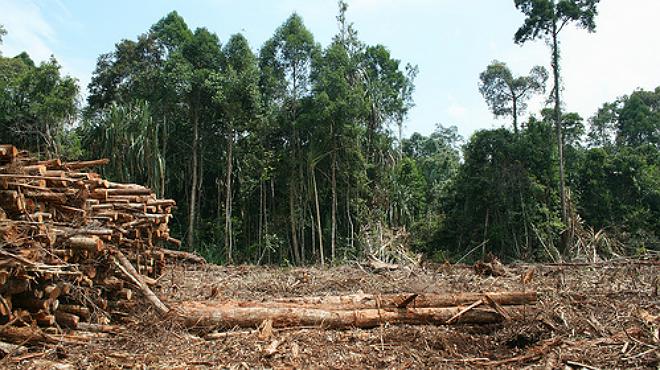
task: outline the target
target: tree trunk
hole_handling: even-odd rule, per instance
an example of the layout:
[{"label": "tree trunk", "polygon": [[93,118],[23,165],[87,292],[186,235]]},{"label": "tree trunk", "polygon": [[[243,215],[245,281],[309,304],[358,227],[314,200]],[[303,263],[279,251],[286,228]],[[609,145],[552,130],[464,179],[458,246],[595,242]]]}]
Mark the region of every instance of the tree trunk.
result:
[{"label": "tree trunk", "polygon": [[163,118],[162,139],[162,147],[161,151],[162,155],[162,165],[160,169],[160,191],[159,198],[165,198],[166,184],[166,179],[167,157],[167,139],[168,135],[167,130],[167,117],[165,114]]},{"label": "tree trunk", "polygon": [[461,307],[444,308],[373,309],[355,310],[328,310],[304,308],[282,308],[242,307],[222,305],[208,305],[197,302],[184,302],[178,306],[180,317],[187,327],[202,328],[211,328],[257,327],[266,320],[271,320],[274,328],[302,326],[317,326],[325,328],[348,328],[352,327],[367,328],[373,328],[385,323],[396,324],[428,324],[443,325],[453,323],[495,323],[503,320],[502,315],[493,310],[475,308],[463,313],[458,320],[448,321],[462,312]]},{"label": "tree trunk", "polygon": [[292,254],[295,260],[297,257],[298,246],[297,231],[297,225],[295,211],[296,211],[294,197],[295,199],[295,193],[294,184],[295,180],[289,180],[289,204],[290,216],[291,238],[291,244]]},{"label": "tree trunk", "polygon": [[186,243],[188,249],[193,249],[194,243],[195,224],[196,212],[196,207],[198,179],[198,147],[199,135],[198,130],[199,118],[198,109],[195,105],[192,109],[193,136],[192,151],[192,160],[191,169],[192,177],[191,182],[188,221],[188,226]]},{"label": "tree trunk", "polygon": [[518,99],[515,95],[512,95],[512,111],[513,121],[514,133],[518,135],[518,130],[517,103],[517,99]]},{"label": "tree trunk", "polygon": [[347,191],[346,202],[347,219],[349,226],[349,238],[350,242],[349,243],[351,252],[355,251],[354,250],[354,226],[350,210],[350,189]]},{"label": "tree trunk", "polygon": [[331,177],[331,188],[332,195],[331,226],[331,260],[333,264],[335,262],[336,254],[336,243],[337,221],[337,183],[336,179],[337,165],[337,146],[333,132],[333,149],[332,154]]},{"label": "tree trunk", "polygon": [[320,212],[320,208],[318,194],[316,178],[314,169],[312,169],[312,179],[314,190],[315,199],[316,217],[316,221],[318,229],[319,249],[320,260],[322,268],[324,265],[324,255],[323,240],[323,236],[321,224]]},{"label": "tree trunk", "polygon": [[[556,131],[560,174],[560,192],[562,220],[566,228],[569,223],[566,198],[565,181],[565,173],[563,151],[562,126],[561,117],[560,92],[560,79],[559,56],[558,33],[557,24],[556,19],[553,23],[553,31],[552,35],[553,39],[553,61],[552,65],[554,77],[554,110]],[[565,253],[568,245],[568,241],[567,237],[568,233],[564,232],[561,239],[562,248]]]},{"label": "tree trunk", "polygon": [[227,263],[233,263],[232,242],[231,233],[232,225],[231,221],[232,211],[232,191],[231,187],[232,181],[233,157],[233,152],[234,132],[232,127],[228,135],[227,146],[226,180],[225,182],[226,186],[225,209],[225,244]]},{"label": "tree trunk", "polygon": [[237,305],[244,307],[285,308],[293,308],[298,307],[331,310],[354,310],[378,308],[384,309],[408,307],[412,308],[451,307],[471,304],[487,296],[499,305],[505,306],[535,304],[537,300],[537,293],[533,291],[525,292],[459,293],[429,293],[359,294],[332,296],[319,296],[276,298],[268,302],[223,302],[226,306]]}]

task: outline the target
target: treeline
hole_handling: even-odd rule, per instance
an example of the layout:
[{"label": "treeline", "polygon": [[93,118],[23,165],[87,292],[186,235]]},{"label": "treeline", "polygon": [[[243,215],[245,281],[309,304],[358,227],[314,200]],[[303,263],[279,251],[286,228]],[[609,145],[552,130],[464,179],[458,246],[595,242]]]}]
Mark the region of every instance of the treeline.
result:
[{"label": "treeline", "polygon": [[[79,107],[77,82],[61,74],[54,59],[36,66],[26,54],[0,60],[0,139],[48,156],[75,158],[109,157],[112,161],[103,171],[108,178],[147,184],[159,195],[176,199],[178,206],[172,232],[183,240],[185,248],[197,250],[217,262],[282,263],[300,264],[336,262],[364,255],[368,237],[385,229],[405,230],[411,234],[411,246],[436,259],[478,258],[489,251],[507,259],[548,260],[564,255],[629,253],[657,247],[660,230],[660,112],[660,91],[636,91],[602,107],[586,124],[576,113],[562,112],[556,90],[556,105],[522,122],[518,119],[531,95],[544,92],[548,74],[542,67],[533,68],[529,76],[514,77],[503,62],[494,62],[481,76],[480,90],[496,116],[512,116],[514,129],[478,130],[465,144],[455,128],[439,126],[434,133],[401,139],[401,127],[413,103],[411,99],[417,68],[394,59],[384,45],[366,45],[346,18],[347,4],[339,1],[338,32],[328,46],[321,47],[296,13],[289,17],[255,53],[241,33],[223,43],[205,28],[190,29],[176,12],[171,12],[135,40],[121,40],[112,51],[99,57],[84,107]],[[585,1],[581,13],[568,9],[570,17],[595,16]],[[524,12],[535,10],[515,1]]]}]

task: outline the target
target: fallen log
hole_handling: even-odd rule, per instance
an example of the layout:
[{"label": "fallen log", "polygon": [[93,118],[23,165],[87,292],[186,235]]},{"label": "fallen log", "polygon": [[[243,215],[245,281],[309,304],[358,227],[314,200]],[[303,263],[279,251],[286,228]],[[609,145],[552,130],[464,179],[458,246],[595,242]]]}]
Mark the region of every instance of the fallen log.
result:
[{"label": "fallen log", "polygon": [[337,296],[324,296],[279,298],[266,302],[251,301],[237,302],[230,301],[223,304],[244,307],[301,307],[336,310],[351,310],[377,308],[382,308],[386,309],[407,307],[412,308],[452,307],[471,304],[479,299],[490,300],[502,306],[535,304],[537,300],[537,295],[535,291],[527,292],[499,292],[477,293],[452,293],[444,294],[430,293],[424,294],[410,293],[388,294],[360,294]]},{"label": "fallen log", "polygon": [[0,337],[2,337],[4,341],[21,345],[35,343],[57,343],[57,341],[37,328],[25,326],[26,327],[4,326],[0,330]]},{"label": "fallen log", "polygon": [[[246,328],[257,327],[266,320],[271,320],[274,328],[302,326],[315,326],[331,329],[352,328],[373,328],[385,323],[394,324],[423,324],[444,325],[462,309],[457,307],[429,308],[384,309],[336,310],[306,308],[280,307],[240,307],[222,304],[216,305],[197,302],[182,302],[176,309],[179,318],[188,328],[228,328],[241,327]],[[494,310],[475,308],[465,313],[452,323],[496,323],[502,321],[502,316]]]},{"label": "fallen log", "polygon": [[[158,252],[162,252],[164,256],[173,259],[192,262],[194,263],[205,264],[206,260],[202,257],[198,255],[188,252],[182,251],[178,251],[166,249],[162,249],[162,250]],[[181,242],[172,238],[168,238],[168,242],[170,239],[174,240],[179,243]]]}]

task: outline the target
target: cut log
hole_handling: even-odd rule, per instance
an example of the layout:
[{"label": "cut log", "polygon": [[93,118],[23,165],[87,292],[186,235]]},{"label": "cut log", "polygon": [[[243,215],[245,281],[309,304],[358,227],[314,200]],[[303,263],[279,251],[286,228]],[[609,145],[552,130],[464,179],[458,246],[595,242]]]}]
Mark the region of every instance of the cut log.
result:
[{"label": "cut log", "polygon": [[57,343],[57,340],[49,336],[36,327],[28,327],[2,326],[0,329],[0,336],[3,340],[11,343],[20,344],[47,343]]},{"label": "cut log", "polygon": [[6,159],[10,159],[10,160],[14,158],[18,155],[19,152],[17,148],[12,145],[5,144],[1,144],[0,147],[0,158]]},{"label": "cut log", "polygon": [[104,159],[92,160],[88,161],[84,161],[68,162],[62,163],[61,167],[70,170],[76,170],[107,165],[111,161],[106,158]]},{"label": "cut log", "polygon": [[72,314],[78,316],[84,320],[88,320],[91,316],[91,314],[90,310],[86,307],[81,306],[77,305],[65,304],[60,304],[58,310],[64,312]]},{"label": "cut log", "polygon": [[79,323],[80,317],[74,314],[69,313],[58,310],[55,314],[55,317],[58,324],[64,327],[73,329],[77,328]]},{"label": "cut log", "polygon": [[96,236],[77,236],[69,238],[68,242],[71,247],[77,249],[82,249],[87,250],[91,252],[98,252],[102,251],[104,246],[103,241]]},{"label": "cut log", "polygon": [[[198,255],[191,253],[183,251],[178,251],[166,249],[163,249],[162,252],[164,256],[171,259],[175,259],[185,261],[189,261],[194,263],[205,264],[206,260],[202,257]],[[181,242],[177,240],[178,244]],[[171,238],[168,238],[168,242]]]},{"label": "cut log", "polygon": [[44,311],[41,311],[33,315],[33,317],[39,326],[42,326],[49,327],[54,325],[56,321],[55,316],[49,313]]},{"label": "cut log", "polygon": [[51,305],[51,301],[47,299],[41,300],[43,299],[38,299],[33,297],[29,297],[22,295],[12,296],[12,303],[14,307],[22,308],[35,311],[42,310],[49,310]]},{"label": "cut log", "polygon": [[119,290],[116,295],[118,299],[130,301],[132,297],[133,293],[132,289],[124,288],[120,290]]},{"label": "cut log", "polygon": [[[538,296],[534,290],[527,292],[500,292],[478,293],[457,293],[439,294],[431,293],[423,294],[409,293],[374,295],[370,294],[361,294],[338,296],[325,296],[280,298],[267,302],[248,301],[244,302],[226,302],[223,304],[245,307],[301,307],[336,310],[350,310],[376,308],[400,308],[405,301],[405,307],[414,308],[445,307],[452,307],[470,304],[487,296],[499,305],[518,305],[535,304]],[[410,299],[411,295],[416,297]]]},{"label": "cut log", "polygon": [[[385,323],[394,324],[422,324],[445,325],[449,319],[459,313],[462,309],[456,307],[436,308],[376,309],[344,310],[331,310],[303,308],[238,307],[234,306],[205,304],[198,302],[183,302],[177,308],[178,316],[185,326],[192,328],[231,328],[238,327],[249,328],[258,327],[264,320],[271,320],[274,328],[302,326],[316,326],[326,328],[373,328]],[[495,323],[502,321],[502,316],[494,310],[476,308],[462,315],[455,323]]]},{"label": "cut log", "polygon": [[135,269],[125,256],[124,254],[119,251],[115,251],[115,255],[117,264],[125,275],[135,283],[142,293],[145,298],[152,304],[161,315],[166,315],[170,310],[167,306],[166,307],[141,278],[141,276]]}]

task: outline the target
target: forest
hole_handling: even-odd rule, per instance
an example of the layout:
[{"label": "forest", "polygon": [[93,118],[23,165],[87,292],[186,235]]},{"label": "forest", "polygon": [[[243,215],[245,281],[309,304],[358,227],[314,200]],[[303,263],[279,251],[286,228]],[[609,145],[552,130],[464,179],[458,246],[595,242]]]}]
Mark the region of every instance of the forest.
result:
[{"label": "forest", "polygon": [[[286,265],[339,264],[371,254],[369,239],[386,232],[403,234],[410,249],[432,261],[474,261],[492,253],[505,261],[555,262],[583,258],[610,258],[660,249],[660,86],[653,91],[637,89],[606,103],[590,118],[565,110],[561,94],[561,48],[558,39],[565,25],[596,33],[597,1],[559,1],[560,7],[544,8],[529,0],[514,1],[526,19],[511,41],[522,45],[536,39],[547,40],[551,72],[539,66],[523,76],[514,76],[505,62],[495,60],[484,68],[478,87],[494,116],[511,121],[505,127],[480,130],[463,139],[455,126],[439,124],[433,134],[402,136],[402,127],[414,106],[413,95],[418,67],[404,63],[383,44],[370,45],[360,40],[356,26],[348,20],[348,4],[339,1],[337,32],[329,45],[319,45],[298,14],[291,14],[262,46],[251,45],[240,32],[223,41],[206,28],[191,29],[175,10],[133,39],[117,40],[114,48],[99,56],[89,87],[80,86],[77,80],[63,74],[56,58],[36,64],[26,52],[15,56],[0,55],[0,142],[26,149],[43,158],[59,157],[68,160],[110,158],[110,164],[99,171],[112,181],[142,183],[160,197],[177,201],[171,233],[183,241],[182,249],[199,253],[212,262]],[[546,97],[546,108],[522,118],[532,96]],[[0,35],[13,32],[0,27]]]}]

